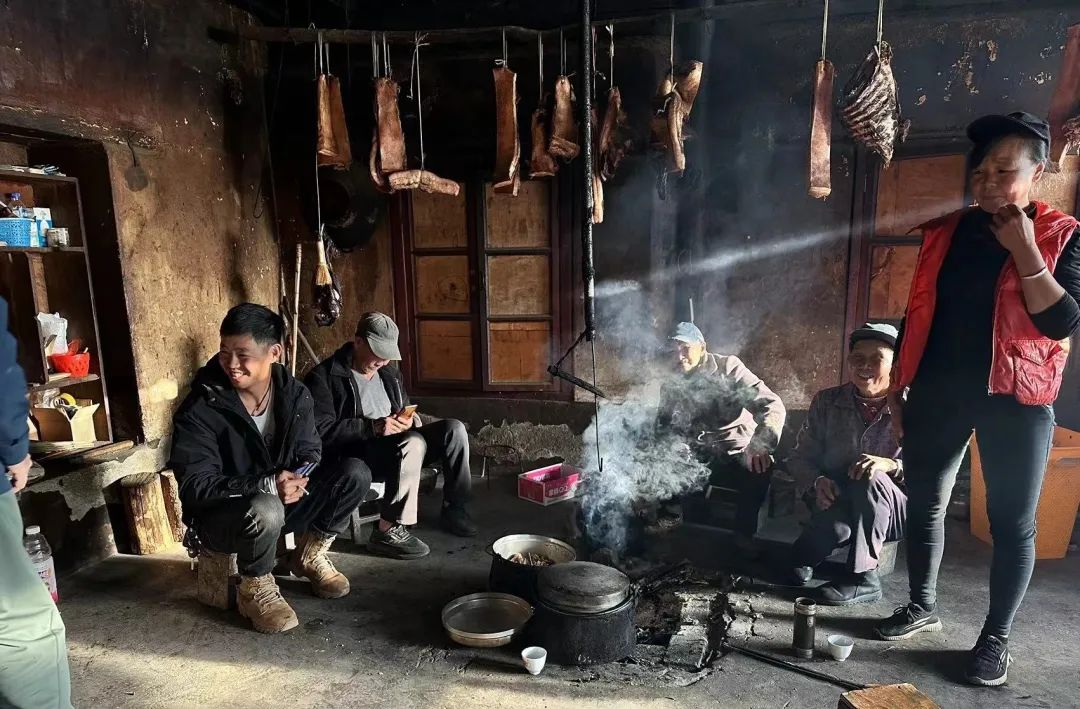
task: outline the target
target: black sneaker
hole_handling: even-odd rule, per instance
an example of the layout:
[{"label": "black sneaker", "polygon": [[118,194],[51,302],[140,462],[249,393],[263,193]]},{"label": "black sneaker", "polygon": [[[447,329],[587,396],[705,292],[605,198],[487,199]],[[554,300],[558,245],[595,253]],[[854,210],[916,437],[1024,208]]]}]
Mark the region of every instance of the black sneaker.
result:
[{"label": "black sneaker", "polygon": [[989,634],[983,633],[971,651],[965,675],[966,680],[972,684],[982,686],[1000,686],[1007,682],[1008,667],[1012,660],[1008,647],[1007,639]]},{"label": "black sneaker", "polygon": [[819,587],[817,600],[820,605],[831,606],[847,606],[859,604],[876,602],[882,598],[880,579],[876,571],[870,571],[860,574],[854,574],[841,581],[833,581]]},{"label": "black sneaker", "polygon": [[890,641],[897,641],[907,639],[921,632],[936,632],[942,630],[942,623],[936,614],[932,611],[928,611],[916,604],[910,603],[906,606],[897,608],[892,616],[879,622],[875,629],[879,638]]},{"label": "black sneaker", "polygon": [[396,524],[385,532],[380,530],[377,523],[373,529],[365,549],[374,554],[404,560],[421,558],[428,555],[430,551],[429,547],[422,541],[413,535],[404,525]]},{"label": "black sneaker", "polygon": [[441,527],[446,531],[454,535],[461,537],[472,537],[478,535],[478,529],[465,508],[456,506],[447,506],[442,509],[440,520]]}]

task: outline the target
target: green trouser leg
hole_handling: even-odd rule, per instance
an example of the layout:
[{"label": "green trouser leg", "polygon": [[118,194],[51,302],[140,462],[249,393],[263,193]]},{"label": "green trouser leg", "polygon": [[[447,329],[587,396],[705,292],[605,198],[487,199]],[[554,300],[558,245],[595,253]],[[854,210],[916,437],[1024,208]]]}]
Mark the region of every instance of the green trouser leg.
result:
[{"label": "green trouser leg", "polygon": [[56,606],[34,568],[22,545],[22,520],[14,492],[0,494],[0,611],[0,709],[15,707],[21,709],[70,708],[70,679],[65,640],[65,629]]}]

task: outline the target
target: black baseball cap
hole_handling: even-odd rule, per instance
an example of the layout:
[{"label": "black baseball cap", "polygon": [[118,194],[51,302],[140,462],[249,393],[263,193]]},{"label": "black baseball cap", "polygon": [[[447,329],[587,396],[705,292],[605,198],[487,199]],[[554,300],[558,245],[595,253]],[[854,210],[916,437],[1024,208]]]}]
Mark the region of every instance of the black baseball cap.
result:
[{"label": "black baseball cap", "polygon": [[972,122],[967,128],[967,137],[977,145],[983,145],[998,138],[1008,135],[1014,135],[1037,138],[1049,144],[1050,140],[1050,131],[1048,123],[1043,119],[1026,112],[1015,112],[1005,115],[990,115],[984,116]]}]

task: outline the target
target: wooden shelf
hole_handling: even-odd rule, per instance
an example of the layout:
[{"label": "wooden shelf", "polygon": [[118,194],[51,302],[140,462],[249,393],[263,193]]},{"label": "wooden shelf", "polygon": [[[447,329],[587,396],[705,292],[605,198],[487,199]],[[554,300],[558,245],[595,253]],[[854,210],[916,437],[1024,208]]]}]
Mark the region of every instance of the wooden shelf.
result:
[{"label": "wooden shelf", "polygon": [[69,377],[42,384],[30,384],[28,387],[29,392],[33,393],[49,389],[62,389],[81,384],[98,381],[101,379],[98,374],[90,374],[84,377]]},{"label": "wooden shelf", "polygon": [[0,169],[0,180],[12,182],[17,182],[29,184],[41,184],[50,183],[55,184],[59,183],[64,184],[77,184],[77,179],[69,176],[53,175],[47,175],[10,170]]},{"label": "wooden shelf", "polygon": [[82,253],[86,250],[82,247],[75,246],[61,247],[20,247],[0,246],[0,253],[7,252],[34,253],[55,253],[59,252],[70,253]]}]

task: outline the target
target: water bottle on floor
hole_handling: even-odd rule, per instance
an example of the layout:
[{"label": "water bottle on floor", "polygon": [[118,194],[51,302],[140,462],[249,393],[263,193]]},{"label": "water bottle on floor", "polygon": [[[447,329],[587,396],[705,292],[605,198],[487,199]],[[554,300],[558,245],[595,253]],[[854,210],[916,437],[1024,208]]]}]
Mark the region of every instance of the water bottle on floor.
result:
[{"label": "water bottle on floor", "polygon": [[26,527],[24,539],[24,546],[39,576],[49,591],[54,602],[58,601],[58,595],[55,570],[50,546],[41,531],[39,526]]}]

